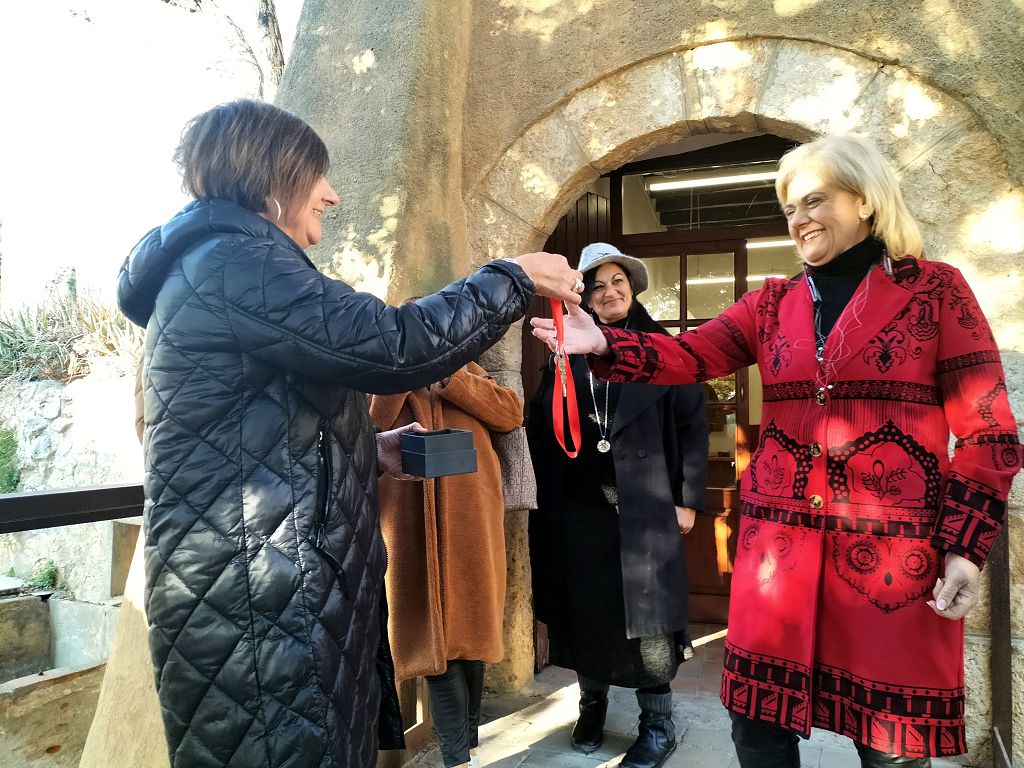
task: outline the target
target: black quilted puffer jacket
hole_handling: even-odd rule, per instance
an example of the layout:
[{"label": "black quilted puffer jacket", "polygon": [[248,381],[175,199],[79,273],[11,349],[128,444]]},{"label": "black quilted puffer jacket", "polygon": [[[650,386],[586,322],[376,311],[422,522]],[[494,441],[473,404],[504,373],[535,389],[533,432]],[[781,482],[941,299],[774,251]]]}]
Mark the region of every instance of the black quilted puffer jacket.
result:
[{"label": "black quilted puffer jacket", "polygon": [[402,734],[381,612],[385,553],[378,522],[376,440],[363,393],[398,393],[424,387],[451,374],[495,342],[525,312],[534,285],[512,262],[495,262],[417,303],[395,308],[320,273],[291,239],[268,221],[227,201],[197,201],[145,236],[125,262],[119,278],[119,303],[127,318],[147,328],[144,371],[147,608],[151,646],[172,765],[176,768],[210,767],[371,768],[379,745],[393,747]]}]

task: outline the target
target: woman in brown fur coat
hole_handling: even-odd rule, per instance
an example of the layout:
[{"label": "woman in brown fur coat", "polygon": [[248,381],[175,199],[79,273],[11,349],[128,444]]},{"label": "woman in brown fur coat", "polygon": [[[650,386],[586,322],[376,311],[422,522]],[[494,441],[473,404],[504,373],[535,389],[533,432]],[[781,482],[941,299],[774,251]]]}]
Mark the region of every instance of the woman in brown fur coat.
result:
[{"label": "woman in brown fur coat", "polygon": [[445,767],[470,765],[477,743],[484,662],[496,663],[503,658],[502,629],[506,568],[501,471],[489,432],[508,432],[523,424],[523,405],[515,392],[492,381],[482,367],[471,363],[443,382],[407,394],[371,396],[370,413],[376,427],[384,430],[418,421],[426,429],[462,429],[472,431],[478,460],[478,472],[408,483],[383,476],[380,481],[381,524],[388,552],[386,587],[390,613],[389,632],[398,680],[426,675]]}]

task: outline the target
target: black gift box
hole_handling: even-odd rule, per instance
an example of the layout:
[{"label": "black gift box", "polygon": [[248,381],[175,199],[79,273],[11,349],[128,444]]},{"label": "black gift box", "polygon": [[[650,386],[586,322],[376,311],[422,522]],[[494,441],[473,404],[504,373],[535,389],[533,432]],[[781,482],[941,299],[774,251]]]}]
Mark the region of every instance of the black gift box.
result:
[{"label": "black gift box", "polygon": [[420,433],[405,432],[401,436],[403,472],[419,477],[430,478],[475,472],[477,468],[477,457],[473,442],[473,432],[465,430],[446,429]]}]

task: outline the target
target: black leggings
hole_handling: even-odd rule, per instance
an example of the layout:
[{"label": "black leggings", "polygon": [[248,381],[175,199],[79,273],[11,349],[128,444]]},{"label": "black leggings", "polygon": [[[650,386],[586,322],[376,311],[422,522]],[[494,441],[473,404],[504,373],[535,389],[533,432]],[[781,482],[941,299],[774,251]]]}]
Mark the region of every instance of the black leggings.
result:
[{"label": "black leggings", "polygon": [[[581,675],[577,672],[577,677],[581,690],[583,690],[598,694],[604,693],[605,695],[609,691],[610,685]],[[671,692],[670,685],[665,683],[660,685],[640,688],[636,689],[638,693],[645,694],[666,694]]]},{"label": "black leggings", "polygon": [[444,765],[448,768],[470,762],[469,749],[478,747],[478,731],[480,719],[480,708],[483,690],[484,664],[482,660],[448,660],[446,672],[439,675],[426,677],[433,715],[434,725],[440,745]]},{"label": "black leggings", "polygon": [[[732,722],[732,736],[741,768],[800,768],[799,737],[793,731],[761,721],[752,720],[730,711]],[[862,768],[886,768],[890,766],[899,766],[903,768],[931,768],[930,758],[912,758],[882,753],[857,742],[856,747],[861,760]]]}]

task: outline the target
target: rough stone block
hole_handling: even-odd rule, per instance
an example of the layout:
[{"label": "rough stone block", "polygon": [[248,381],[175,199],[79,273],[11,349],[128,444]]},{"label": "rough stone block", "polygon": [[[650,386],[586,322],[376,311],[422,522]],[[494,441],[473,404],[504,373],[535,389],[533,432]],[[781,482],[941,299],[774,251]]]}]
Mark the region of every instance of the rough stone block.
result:
[{"label": "rough stone block", "polygon": [[590,164],[577,139],[559,113],[555,112],[548,115],[529,128],[504,154],[482,183],[479,192],[542,231],[549,230],[563,213],[562,208],[577,197],[599,174]]},{"label": "rough stone block", "polygon": [[476,267],[495,259],[517,256],[532,249],[540,248],[546,238],[545,235],[495,201],[476,195],[468,201],[466,207],[471,265]]},{"label": "rough stone block", "polygon": [[1013,637],[1020,640],[1024,640],[1024,519],[1018,513],[1010,513],[1008,521],[1009,565],[1010,578],[1011,632]]},{"label": "rough stone block", "polygon": [[51,646],[51,628],[49,611],[46,603],[37,596],[0,597],[0,682],[49,669],[52,665]]},{"label": "rough stone block", "polygon": [[[723,132],[742,130],[757,130],[753,115],[757,111],[760,89],[769,78],[779,45],[777,40],[760,39],[751,41],[722,42],[698,47],[687,51],[682,58],[682,72],[686,85],[685,93],[687,118],[702,120],[710,127]],[[731,118],[734,122],[723,122],[715,118]]]},{"label": "rough stone block", "polygon": [[[618,167],[649,147],[689,136],[685,120],[683,85],[677,54],[673,54],[639,64],[621,73],[608,77],[573,97],[561,110],[565,120],[579,141],[590,162],[601,171]],[[674,128],[671,139],[666,139],[664,131]]]},{"label": "rough stone block", "polygon": [[778,44],[774,64],[770,67],[760,93],[756,111],[763,126],[787,136],[793,133],[791,125],[796,124],[816,134],[847,131],[856,123],[858,115],[855,108],[862,93],[877,73],[876,67],[862,57],[838,49],[787,39]]},{"label": "rough stone block", "polygon": [[[145,579],[143,557],[143,540],[139,537],[125,588],[123,603],[118,613],[114,639],[95,715],[82,756],[80,768],[109,768],[111,754],[119,755],[125,766],[144,766],[148,768],[168,768],[168,756],[148,642],[148,624],[144,610]],[[132,718],[124,717],[124,704],[127,700],[132,703]]]},{"label": "rough stone block", "polygon": [[952,136],[960,134],[975,121],[967,109],[938,89],[927,86],[901,68],[886,66],[877,68],[877,76],[871,80],[850,112],[851,128],[872,138],[897,169],[911,164],[920,156]]},{"label": "rough stone block", "polygon": [[141,533],[142,517],[113,522],[112,547],[110,573],[110,596],[119,596],[123,594],[137,541]]},{"label": "rough stone block", "polygon": [[506,552],[507,560],[507,587],[503,631],[504,637],[505,657],[500,663],[486,666],[485,683],[489,689],[508,692],[520,691],[533,677],[534,656],[533,643],[533,614],[528,535],[527,530],[528,516],[523,512],[512,512],[505,515]]},{"label": "rough stone block", "polygon": [[500,341],[483,353],[478,361],[501,385],[515,389],[522,402],[524,396],[521,376],[523,320],[511,325]]},{"label": "rough stone block", "polygon": [[[96,706],[104,671],[104,664],[81,667],[52,669],[43,674],[20,678],[0,685],[0,765],[21,768],[77,768]],[[116,755],[111,755],[109,765],[119,764]]]},{"label": "rough stone block", "polygon": [[[970,611],[964,620],[966,632],[970,634],[988,635],[990,631],[991,611],[990,598],[990,588],[989,569],[982,570],[979,599],[978,604]],[[999,621],[1009,621],[1009,617],[1000,617]]]},{"label": "rough stone block", "polygon": [[966,733],[969,750],[963,759],[963,764],[972,766],[991,765],[992,754],[991,743],[991,706],[992,700],[991,677],[991,646],[988,636],[968,635],[965,640],[965,685],[966,707]]},{"label": "rough stone block", "polygon": [[[901,176],[901,184],[913,214],[924,224],[946,223],[956,227],[952,234],[963,236],[971,233],[962,231],[968,217],[983,212],[987,206],[1009,192],[1012,188],[999,147],[989,134],[973,126],[955,126],[915,157],[910,158],[891,148],[887,152]],[[954,254],[969,243],[965,241],[951,244],[950,252]]]}]

